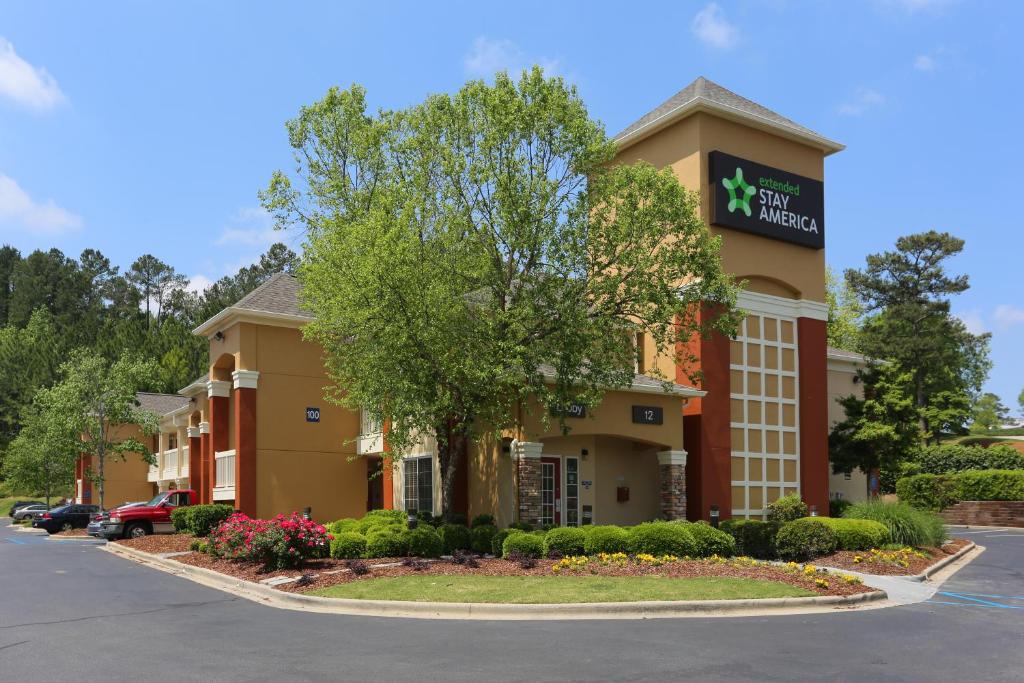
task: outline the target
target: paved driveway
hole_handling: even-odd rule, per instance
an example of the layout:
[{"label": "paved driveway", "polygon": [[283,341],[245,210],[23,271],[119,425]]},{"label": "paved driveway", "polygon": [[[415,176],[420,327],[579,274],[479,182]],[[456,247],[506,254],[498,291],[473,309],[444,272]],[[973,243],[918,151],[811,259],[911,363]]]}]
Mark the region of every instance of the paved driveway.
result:
[{"label": "paved driveway", "polygon": [[989,550],[953,577],[932,600],[917,605],[849,613],[763,618],[711,618],[637,621],[455,622],[352,617],[300,613],[264,607],[110,555],[91,545],[69,541],[55,542],[15,532],[0,519],[0,681],[220,681],[224,680],[469,681],[674,681],[686,679],[720,681],[1024,681],[1024,534],[1016,530],[967,534]]}]

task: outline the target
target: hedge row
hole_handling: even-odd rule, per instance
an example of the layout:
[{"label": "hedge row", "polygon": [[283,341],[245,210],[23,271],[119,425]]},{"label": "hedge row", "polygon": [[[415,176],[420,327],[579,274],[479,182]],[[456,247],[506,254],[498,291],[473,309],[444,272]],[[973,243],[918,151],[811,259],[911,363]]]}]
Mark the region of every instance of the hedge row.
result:
[{"label": "hedge row", "polygon": [[206,537],[223,523],[233,512],[232,506],[220,504],[202,504],[175,508],[171,513],[171,520],[175,530],[180,533],[188,533],[198,537]]},{"label": "hedge row", "polygon": [[1024,470],[1024,454],[1007,445],[994,445],[989,447],[956,445],[942,445],[923,449],[913,459],[912,465],[917,471],[909,474],[923,473],[928,474],[950,474],[973,470]]},{"label": "hedge row", "polygon": [[940,510],[965,500],[980,501],[1024,501],[1024,470],[994,470],[969,470],[954,474],[920,474],[902,478],[896,483],[896,491],[900,500],[922,510]]}]

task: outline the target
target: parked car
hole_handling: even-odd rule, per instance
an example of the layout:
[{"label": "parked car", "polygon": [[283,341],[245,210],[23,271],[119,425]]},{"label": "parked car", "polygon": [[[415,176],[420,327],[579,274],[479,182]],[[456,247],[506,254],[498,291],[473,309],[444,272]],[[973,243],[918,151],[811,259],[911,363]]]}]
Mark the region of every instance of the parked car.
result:
[{"label": "parked car", "polygon": [[41,517],[34,517],[32,525],[35,528],[41,528],[52,534],[62,531],[66,531],[76,528],[85,528],[93,514],[99,511],[99,507],[95,505],[72,504],[54,508],[46,512],[42,513]]},{"label": "parked car", "polygon": [[50,508],[44,504],[32,504],[17,508],[11,517],[16,521],[20,521],[27,518],[31,519],[36,512],[42,513],[47,511]]},{"label": "parked car", "polygon": [[101,522],[100,535],[108,540],[114,540],[120,538],[137,538],[156,533],[172,533],[174,529],[170,517],[173,510],[179,507],[196,504],[197,498],[195,491],[188,489],[179,489],[160,493],[144,505],[130,508],[113,510],[108,519]]},{"label": "parked car", "polygon": [[109,519],[111,513],[117,510],[147,505],[145,501],[141,502],[127,502],[113,507],[106,511],[94,514],[90,522],[86,528],[88,536],[101,537],[102,523]]},{"label": "parked car", "polygon": [[39,505],[44,504],[43,501],[16,501],[11,507],[8,513],[8,517],[13,517],[15,513],[18,508],[30,505]]}]

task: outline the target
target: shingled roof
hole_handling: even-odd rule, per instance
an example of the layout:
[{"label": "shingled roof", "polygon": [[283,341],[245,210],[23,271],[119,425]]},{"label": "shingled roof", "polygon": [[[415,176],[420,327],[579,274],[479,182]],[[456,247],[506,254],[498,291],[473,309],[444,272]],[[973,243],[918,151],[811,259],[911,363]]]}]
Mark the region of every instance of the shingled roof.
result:
[{"label": "shingled roof", "polygon": [[702,105],[710,109],[733,115],[803,140],[808,143],[820,147],[829,153],[842,150],[843,146],[757,103],[743,97],[703,77],[699,77],[683,89],[631,124],[615,136],[614,140],[624,146],[639,140],[670,122],[690,109]]},{"label": "shingled roof", "polygon": [[140,392],[135,395],[140,408],[153,412],[161,416],[184,407],[189,404],[191,399],[177,394],[168,394]]},{"label": "shingled roof", "polygon": [[284,273],[278,273],[241,299],[232,308],[312,318],[310,314],[299,307],[299,295],[300,285],[298,280],[294,276]]}]

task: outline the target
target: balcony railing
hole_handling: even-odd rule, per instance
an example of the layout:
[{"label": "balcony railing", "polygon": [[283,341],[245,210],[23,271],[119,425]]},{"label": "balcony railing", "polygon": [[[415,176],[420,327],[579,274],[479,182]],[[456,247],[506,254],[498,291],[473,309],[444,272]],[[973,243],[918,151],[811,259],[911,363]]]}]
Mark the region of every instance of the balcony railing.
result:
[{"label": "balcony railing", "polygon": [[181,449],[181,460],[179,464],[179,476],[183,478],[189,476],[190,449],[187,445]]},{"label": "balcony railing", "polygon": [[215,452],[215,485],[213,491],[213,500],[233,500],[235,497],[235,462],[236,454],[234,450]]},{"label": "balcony railing", "polygon": [[357,441],[357,454],[362,455],[383,452],[383,435],[380,431],[375,433],[359,434]]},{"label": "balcony railing", "polygon": [[147,482],[158,482],[160,478],[159,473],[159,469],[158,465],[150,465],[148,469],[147,478]]},{"label": "balcony railing", "polygon": [[163,452],[163,479],[170,479],[177,478],[178,474],[178,453],[177,449],[170,449]]}]

